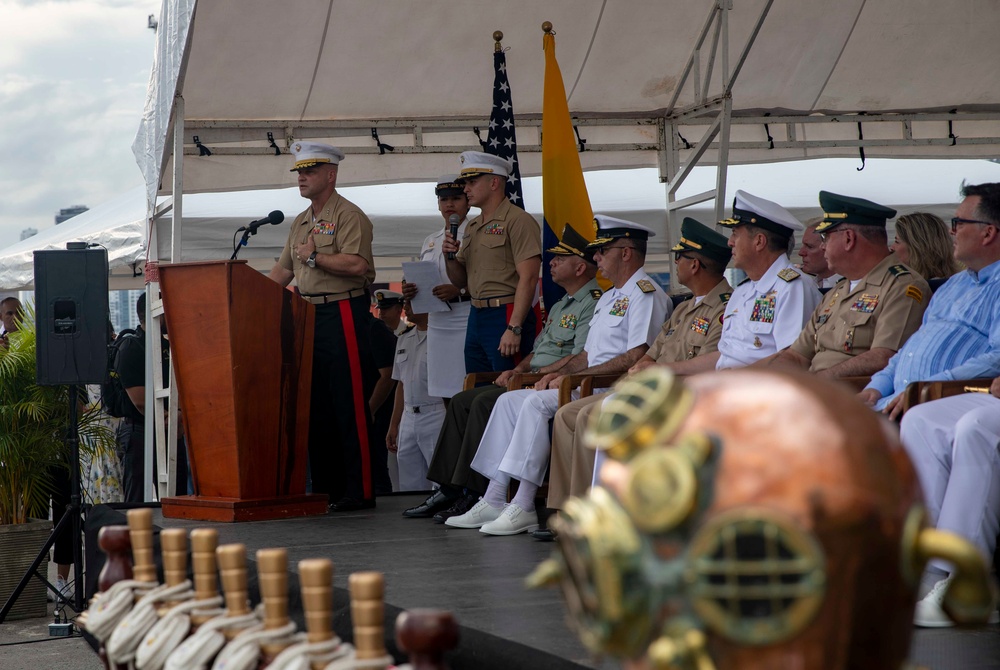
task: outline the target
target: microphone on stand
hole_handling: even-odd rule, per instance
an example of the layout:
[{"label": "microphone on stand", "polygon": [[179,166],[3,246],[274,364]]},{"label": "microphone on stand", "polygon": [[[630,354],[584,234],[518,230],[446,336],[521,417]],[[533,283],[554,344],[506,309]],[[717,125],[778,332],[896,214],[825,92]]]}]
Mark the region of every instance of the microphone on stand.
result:
[{"label": "microphone on stand", "polygon": [[[452,214],[449,218],[450,232],[451,236],[457,241],[457,237],[460,220],[459,216],[456,214]],[[455,252],[447,252],[447,260],[455,260]]]},{"label": "microphone on stand", "polygon": [[277,225],[283,222],[284,218],[283,212],[279,210],[274,210],[267,215],[266,217],[252,222],[247,226],[243,226],[237,229],[237,232],[246,231],[251,234],[255,234],[258,228],[264,225]]}]

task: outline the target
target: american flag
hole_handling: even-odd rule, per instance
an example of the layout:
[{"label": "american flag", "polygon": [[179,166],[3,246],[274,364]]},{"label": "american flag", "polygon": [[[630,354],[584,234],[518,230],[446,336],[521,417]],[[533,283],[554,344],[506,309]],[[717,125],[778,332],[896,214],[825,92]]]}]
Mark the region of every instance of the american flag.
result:
[{"label": "american flag", "polygon": [[501,50],[494,52],[494,61],[495,75],[493,91],[493,103],[489,125],[487,140],[482,143],[484,151],[513,161],[513,172],[506,185],[506,194],[512,203],[520,207],[524,207],[519,168],[516,150],[516,136],[511,93],[507,75],[505,52]]}]

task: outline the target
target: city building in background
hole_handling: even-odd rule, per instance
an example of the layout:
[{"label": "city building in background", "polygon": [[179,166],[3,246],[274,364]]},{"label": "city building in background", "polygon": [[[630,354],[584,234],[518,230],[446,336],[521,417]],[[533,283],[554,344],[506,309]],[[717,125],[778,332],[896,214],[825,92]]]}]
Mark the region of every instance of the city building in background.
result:
[{"label": "city building in background", "polygon": [[29,227],[22,230],[20,234],[20,240],[22,241],[27,239],[37,234],[38,232],[36,228]]},{"label": "city building in background", "polygon": [[137,300],[144,290],[113,290],[109,292],[109,317],[116,332],[120,332],[125,329],[135,329],[139,323],[135,308]]},{"label": "city building in background", "polygon": [[66,208],[60,209],[58,213],[55,217],[55,224],[57,225],[77,215],[89,210],[89,207],[82,205],[77,205]]}]

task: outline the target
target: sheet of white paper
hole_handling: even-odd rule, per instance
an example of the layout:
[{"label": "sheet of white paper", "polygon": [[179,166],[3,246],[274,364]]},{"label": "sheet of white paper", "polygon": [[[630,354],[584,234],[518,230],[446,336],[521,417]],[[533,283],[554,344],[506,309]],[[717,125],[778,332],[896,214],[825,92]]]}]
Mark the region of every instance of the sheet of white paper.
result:
[{"label": "sheet of white paper", "polygon": [[416,313],[447,312],[450,308],[448,304],[440,300],[433,295],[433,288],[441,283],[437,265],[429,261],[422,261],[418,262],[402,262],[403,276],[408,283],[417,284],[418,293],[411,302],[412,309]]}]

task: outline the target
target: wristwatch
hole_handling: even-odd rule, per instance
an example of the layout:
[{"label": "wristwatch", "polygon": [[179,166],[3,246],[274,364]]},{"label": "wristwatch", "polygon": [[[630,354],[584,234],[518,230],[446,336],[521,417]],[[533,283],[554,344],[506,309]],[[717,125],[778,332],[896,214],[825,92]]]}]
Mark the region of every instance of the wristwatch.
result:
[{"label": "wristwatch", "polygon": [[306,261],[306,265],[311,268],[316,268],[316,260],[317,252],[315,251],[310,254],[310,255]]},{"label": "wristwatch", "polygon": [[523,330],[522,326],[515,326],[508,324],[506,329],[512,332],[516,336],[520,336]]}]

